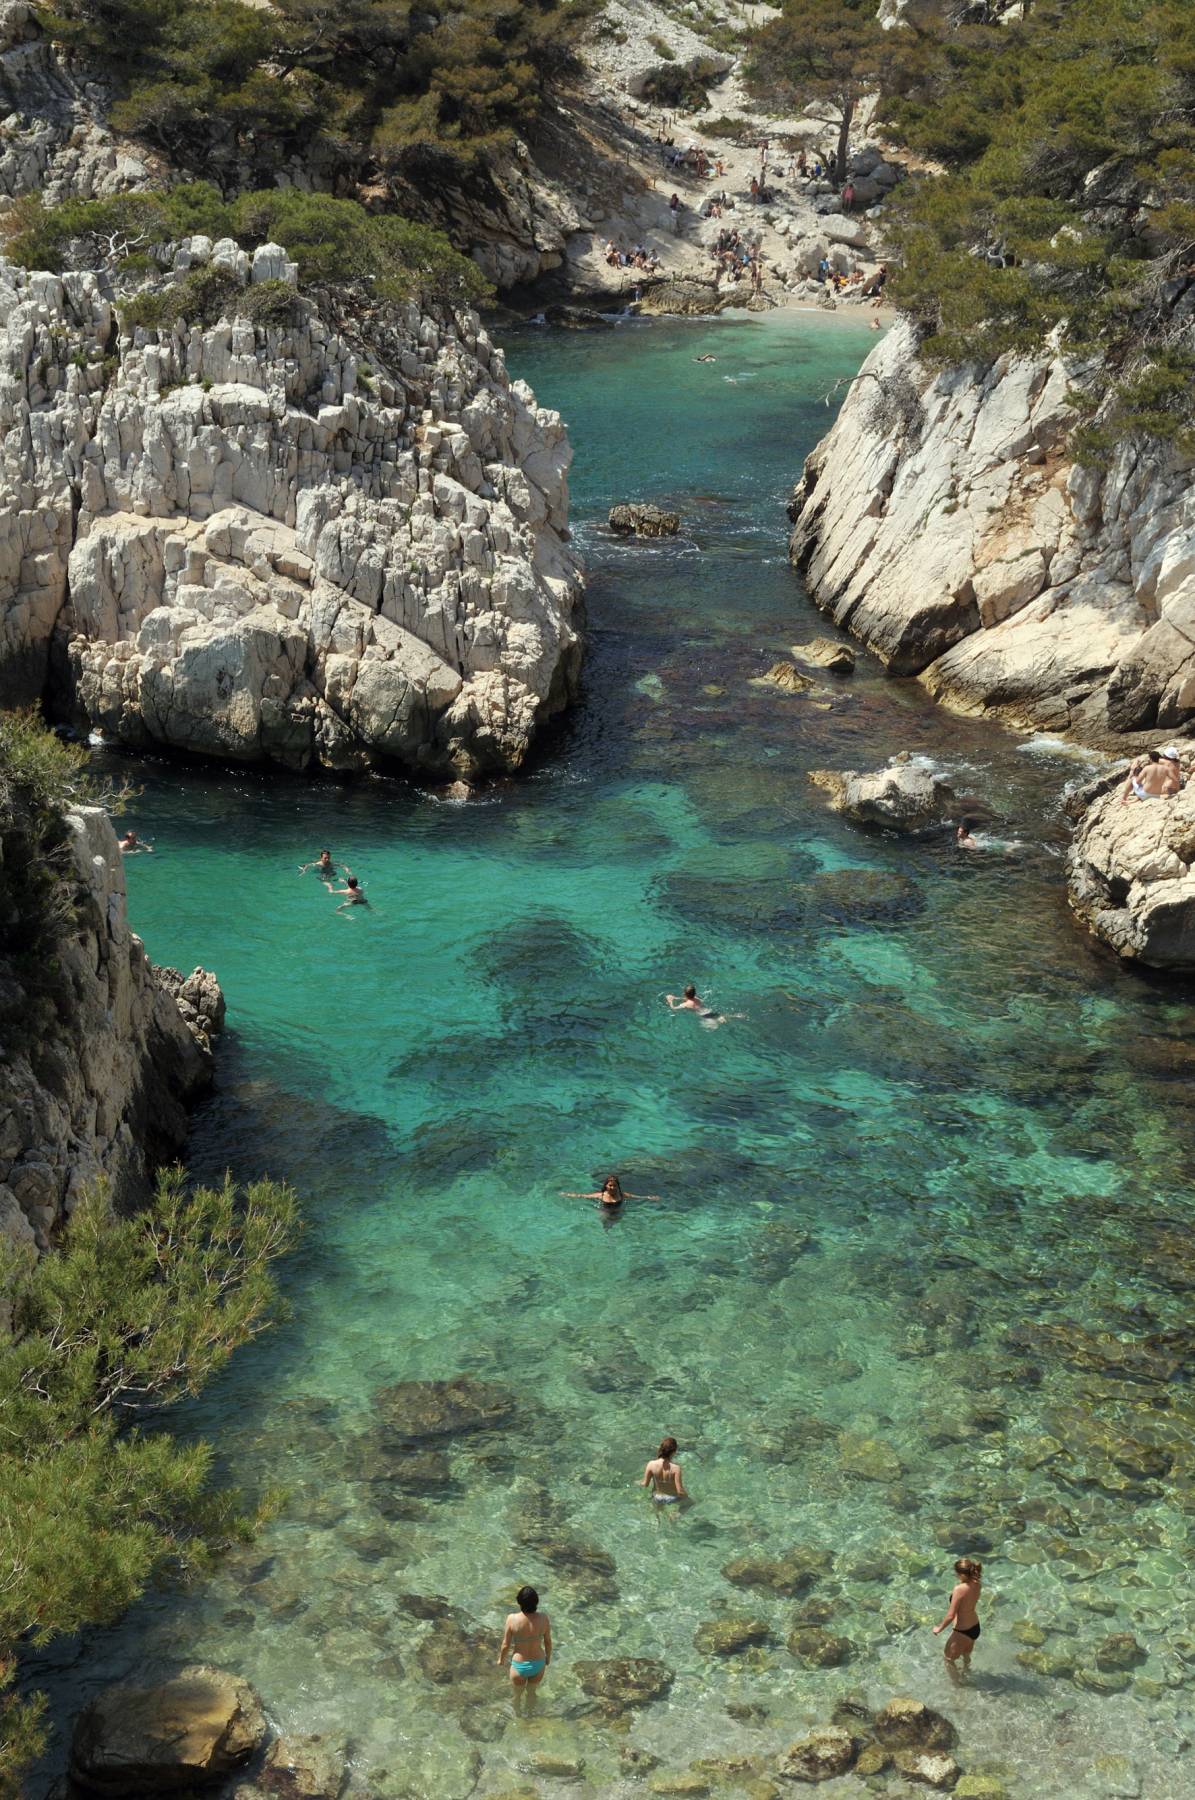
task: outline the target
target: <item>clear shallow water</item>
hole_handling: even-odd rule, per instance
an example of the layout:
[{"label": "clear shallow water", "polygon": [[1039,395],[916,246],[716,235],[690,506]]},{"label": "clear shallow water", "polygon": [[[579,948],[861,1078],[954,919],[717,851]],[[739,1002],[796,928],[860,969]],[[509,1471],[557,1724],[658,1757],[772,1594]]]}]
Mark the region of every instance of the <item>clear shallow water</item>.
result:
[{"label": "clear shallow water", "polygon": [[[262,1540],[193,1592],[152,1597],[118,1628],[55,1651],[48,1674],[60,1720],[100,1683],[182,1659],[226,1662],[254,1679],[282,1728],[345,1733],[368,1792],[435,1799],[536,1789],[535,1756],[583,1760],[585,1785],[542,1777],[543,1792],[632,1793],[628,1745],[683,1771],[694,1757],[766,1757],[827,1715],[841,1690],[918,1693],[956,1720],[964,1768],[1000,1771],[1018,1796],[1136,1791],[1104,1753],[1126,1756],[1146,1795],[1195,1793],[1184,1736],[1195,1733],[1189,1559],[1195,1517],[1189,1164],[1192,997],[1128,978],[1073,932],[1062,899],[1058,794],[1081,766],[1067,749],[948,719],[865,664],[829,710],[750,683],[795,641],[823,630],[784,560],[784,498],[829,417],[822,395],[865,354],[870,334],[850,323],[792,317],[515,338],[509,363],[568,417],[577,447],[573,513],[591,570],[592,651],[585,702],[527,778],[460,809],[390,781],[343,787],[150,764],[134,821],[159,847],[129,866],[130,914],[156,960],[217,968],[230,1000],[220,1093],[196,1120],[193,1168],[286,1175],[307,1198],[308,1235],[285,1275],[294,1321],[239,1360],[189,1417],[246,1485],[283,1481],[291,1500]],[[900,746],[949,761],[1021,852],[976,856],[859,834],[826,814],[805,775],[814,766],[869,766]],[[434,1683],[412,1594],[445,1596],[459,1625],[496,1641],[514,1587],[538,1584],[559,1646],[535,1725],[512,1724],[497,1669]],[[446,1442],[413,1460],[378,1433],[378,1389],[461,1375],[501,1386],[515,1408],[504,1429]],[[720,1572],[733,1557],[776,1554],[813,1545],[831,1559],[813,1592],[855,1648],[843,1667],[808,1669],[785,1646],[801,1601],[732,1586]],[[953,1556],[967,1549],[989,1565],[985,1627],[970,1690],[950,1691],[928,1625],[943,1613]],[[659,1657],[676,1676],[667,1698],[616,1723],[587,1716],[576,1663],[619,1654]],[[1020,1619],[1045,1627],[1047,1653],[1089,1670],[1106,1634],[1132,1630],[1150,1654],[1113,1696],[1017,1663]],[[676,1434],[695,1507],[663,1528],[632,1485],[663,1431]],[[607,506],[624,497],[676,502],[687,532],[679,544],[622,546],[601,530]],[[327,843],[364,878],[372,910],[345,918],[298,865]],[[729,1660],[697,1651],[696,1627],[728,1614],[766,1619],[775,1641]],[[557,1189],[592,1187],[613,1168],[633,1191],[660,1194],[610,1226]],[[713,1032],[663,1006],[687,979],[733,1016]]]}]

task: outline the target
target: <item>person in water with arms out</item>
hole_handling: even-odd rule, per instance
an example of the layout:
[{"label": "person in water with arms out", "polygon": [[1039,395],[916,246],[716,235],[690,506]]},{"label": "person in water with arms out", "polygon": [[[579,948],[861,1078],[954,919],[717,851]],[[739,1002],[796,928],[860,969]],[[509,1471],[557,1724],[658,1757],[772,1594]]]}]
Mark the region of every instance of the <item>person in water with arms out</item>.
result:
[{"label": "person in water with arms out", "polygon": [[500,1667],[505,1666],[507,1655],[511,1656],[510,1676],[514,1711],[519,1712],[522,1698],[524,1714],[532,1709],[536,1690],[551,1660],[553,1651],[550,1619],[546,1613],[539,1613],[539,1595],[532,1586],[522,1586],[515,1597],[520,1611],[507,1615],[498,1661]]},{"label": "person in water with arms out", "polygon": [[627,1198],[655,1201],[661,1199],[658,1195],[637,1196],[624,1190],[617,1175],[609,1175],[605,1180],[601,1189],[597,1191],[584,1193],[561,1191],[561,1197],[579,1198],[599,1201],[604,1208],[615,1209],[620,1207]]},{"label": "person in water with arms out", "polygon": [[[676,1439],[668,1435],[660,1443],[657,1456],[646,1464],[640,1486],[652,1489],[653,1512],[658,1522],[661,1509],[667,1509],[688,1498],[683,1482],[681,1466],[673,1460],[678,1447]],[[676,1516],[669,1512],[668,1516],[672,1519]]]},{"label": "person in water with arms out", "polygon": [[[325,848],[320,852],[317,860],[300,866],[299,870],[300,874],[306,873],[314,869],[319,877],[326,881],[334,881],[336,877],[336,865],[331,855],[330,850]],[[346,876],[350,873],[346,866],[344,872]]]},{"label": "person in water with arms out", "polygon": [[[951,1676],[957,1680],[969,1673],[971,1655],[981,1632],[977,1616],[977,1603],[981,1591],[982,1564],[970,1558],[962,1557],[956,1561],[954,1568],[959,1580],[952,1590],[947,1613],[942,1622],[933,1628],[935,1636],[950,1626],[950,1635],[946,1643],[944,1653]],[[961,1671],[958,1666],[960,1657],[962,1661]]]}]

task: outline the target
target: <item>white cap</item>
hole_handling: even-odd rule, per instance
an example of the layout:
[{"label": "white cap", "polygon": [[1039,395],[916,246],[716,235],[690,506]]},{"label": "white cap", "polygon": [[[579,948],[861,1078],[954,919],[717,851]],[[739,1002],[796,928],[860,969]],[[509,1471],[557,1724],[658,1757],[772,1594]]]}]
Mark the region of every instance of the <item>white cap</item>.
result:
[{"label": "white cap", "polygon": [[1181,760],[1179,750],[1173,744],[1162,748],[1161,753],[1161,757],[1178,762]]}]

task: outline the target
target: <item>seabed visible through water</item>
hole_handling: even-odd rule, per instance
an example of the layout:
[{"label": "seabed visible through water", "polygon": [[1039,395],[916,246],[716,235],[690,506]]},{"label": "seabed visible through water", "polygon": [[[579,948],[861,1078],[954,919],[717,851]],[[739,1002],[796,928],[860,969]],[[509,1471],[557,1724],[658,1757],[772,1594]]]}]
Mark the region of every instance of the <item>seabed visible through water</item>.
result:
[{"label": "seabed visible through water", "polygon": [[[100,1684],[181,1661],[212,1660],[251,1678],[281,1729],[347,1737],[364,1788],[380,1797],[630,1795],[702,1758],[773,1760],[844,1692],[917,1695],[955,1721],[962,1768],[1001,1777],[1011,1797],[1195,1795],[1192,1541],[1195,1536],[1191,1193],[1192,992],[1127,975],[1077,934],[1063,904],[1061,790],[1083,759],[935,711],[916,687],[888,683],[867,658],[828,711],[750,681],[822,625],[785,560],[784,500],[831,414],[822,398],[867,352],[867,325],[793,315],[515,336],[508,361],[571,424],[575,529],[589,565],[592,644],[584,702],[525,777],[461,808],[382,779],[348,786],[150,762],[132,821],[158,848],[129,864],[130,918],[156,961],[216,968],[230,1001],[219,1091],[194,1126],[194,1172],[285,1175],[303,1194],[309,1229],[285,1275],[293,1321],[242,1355],[183,1423],[217,1444],[222,1472],[251,1488],[281,1481],[290,1497],[278,1522],[191,1592],[151,1595],[118,1627],[54,1649],[39,1672],[61,1729],[35,1795],[62,1764],[71,1714]],[[859,833],[825,812],[808,769],[875,765],[897,747],[949,762],[1022,851],[979,855]],[[539,1586],[558,1644],[535,1724],[514,1722],[496,1659],[502,1619],[520,1582]],[[460,1376],[496,1387],[497,1424],[410,1447],[396,1434],[381,1389]],[[985,1562],[984,1632],[969,1689],[951,1690],[935,1637],[959,1552]],[[617,1655],[658,1658],[673,1675],[667,1695],[639,1709],[594,1715],[576,1665]],[[634,1484],[663,1432],[675,1434],[694,1506],[664,1527]],[[747,1554],[764,1561],[809,1548],[818,1578],[801,1598],[734,1585],[721,1571]],[[610,503],[664,501],[683,512],[680,541],[619,545],[602,528]],[[299,865],[326,844],[364,879],[372,910],[346,918]],[[593,1187],[611,1169],[659,1203],[632,1204],[612,1227],[558,1189]],[[730,1615],[763,1621],[771,1639],[729,1658],[696,1648],[698,1626]],[[690,979],[733,1019],[712,1032],[662,1003]],[[788,1644],[795,1628],[849,1639],[841,1665],[811,1668]],[[584,1765],[579,1779],[536,1777],[536,1758]],[[1103,1641],[1127,1632],[1142,1648],[1120,1668]]]}]

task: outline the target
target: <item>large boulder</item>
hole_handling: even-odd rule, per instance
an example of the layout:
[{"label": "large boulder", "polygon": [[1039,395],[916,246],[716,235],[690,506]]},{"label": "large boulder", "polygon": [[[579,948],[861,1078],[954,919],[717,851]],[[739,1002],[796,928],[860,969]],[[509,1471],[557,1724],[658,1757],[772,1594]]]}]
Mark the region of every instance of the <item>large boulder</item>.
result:
[{"label": "large boulder", "polygon": [[118,1684],[102,1691],[85,1709],[77,1721],[71,1751],[71,1773],[76,1783],[94,1793],[113,1796],[140,1796],[173,1792],[222,1780],[246,1764],[264,1741],[267,1728],[261,1702],[251,1686],[233,1673],[197,1664],[153,1685]]},{"label": "large boulder", "polygon": [[609,527],[616,535],[652,538],[675,536],[680,528],[680,514],[667,511],[651,503],[623,503],[612,508],[608,516]]},{"label": "large boulder", "polygon": [[1195,743],[1178,745],[1187,786],[1173,796],[1155,799],[1122,798],[1125,769],[1090,785],[1070,808],[1080,813],[1067,864],[1071,908],[1089,929],[1121,956],[1153,968],[1182,972],[1195,970],[1195,787],[1189,780],[1195,768]]},{"label": "large boulder", "polygon": [[901,753],[882,769],[873,772],[813,770],[808,779],[828,794],[831,808],[859,825],[886,827],[910,834],[941,826],[957,812],[958,798],[950,783],[927,762]]},{"label": "large boulder", "polygon": [[949,1750],[955,1742],[955,1729],[948,1720],[923,1702],[910,1697],[898,1696],[890,1700],[876,1715],[872,1723],[873,1734],[880,1743],[890,1750]]},{"label": "large boulder", "polygon": [[779,1760],[775,1773],[783,1780],[813,1784],[836,1778],[847,1773],[855,1761],[858,1745],[850,1733],[841,1727],[829,1727],[812,1732],[808,1737],[792,1744]]}]

